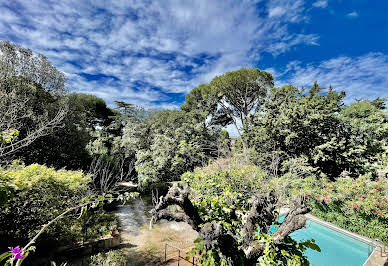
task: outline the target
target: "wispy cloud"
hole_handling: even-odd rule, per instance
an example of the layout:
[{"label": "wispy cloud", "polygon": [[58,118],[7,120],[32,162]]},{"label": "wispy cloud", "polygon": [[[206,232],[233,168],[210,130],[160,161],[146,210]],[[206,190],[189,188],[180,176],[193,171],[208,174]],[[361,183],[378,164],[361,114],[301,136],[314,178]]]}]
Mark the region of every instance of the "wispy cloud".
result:
[{"label": "wispy cloud", "polygon": [[328,1],[326,0],[319,0],[313,3],[314,8],[315,7],[320,8],[326,8],[328,5]]},{"label": "wispy cloud", "polygon": [[352,18],[356,18],[360,15],[355,11],[349,13],[348,12],[347,17]]},{"label": "wispy cloud", "polygon": [[147,106],[178,106],[174,101],[175,95],[182,95],[201,83],[209,81],[216,75],[245,66],[254,66],[264,52],[276,55],[283,53],[296,46],[317,44],[318,36],[289,30],[289,25],[307,21],[305,3],[301,0],[270,0],[262,1],[254,0],[234,1],[230,0],[218,1],[179,1],[171,0],[161,1],[139,0],[124,1],[72,0],[57,1],[51,0],[32,1],[26,0],[17,0],[0,3],[0,39],[10,39],[22,45],[48,56],[56,66],[67,74],[69,88],[75,91],[93,93],[104,98],[110,103],[114,100],[122,99]]},{"label": "wispy cloud", "polygon": [[353,58],[343,56],[324,61],[317,64],[306,64],[296,61],[290,63],[283,72],[275,72],[275,76],[279,78],[278,86],[285,84],[292,84],[296,86],[309,88],[313,85],[314,81],[318,81],[319,85],[328,88],[331,84],[335,90],[344,90],[347,94],[347,100],[351,101],[357,98],[365,98],[388,97],[388,55],[380,53],[369,53],[365,55]]}]

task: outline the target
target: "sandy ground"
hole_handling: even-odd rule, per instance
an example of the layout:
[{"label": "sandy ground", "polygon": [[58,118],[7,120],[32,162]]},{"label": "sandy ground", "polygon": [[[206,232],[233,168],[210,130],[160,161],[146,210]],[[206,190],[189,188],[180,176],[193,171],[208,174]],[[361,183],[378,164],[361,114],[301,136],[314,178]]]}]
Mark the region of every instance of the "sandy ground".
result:
[{"label": "sandy ground", "polygon": [[171,246],[178,247],[182,249],[186,249],[193,246],[193,241],[197,238],[197,233],[188,224],[184,223],[161,221],[153,225],[153,229],[149,231],[150,212],[152,206],[149,202],[140,198],[119,208],[116,213],[120,226],[120,232],[122,240],[122,250],[128,255],[128,261],[127,265],[154,265],[160,262],[164,256],[165,243],[169,244],[167,251],[167,257],[172,257],[177,256],[178,251]]}]

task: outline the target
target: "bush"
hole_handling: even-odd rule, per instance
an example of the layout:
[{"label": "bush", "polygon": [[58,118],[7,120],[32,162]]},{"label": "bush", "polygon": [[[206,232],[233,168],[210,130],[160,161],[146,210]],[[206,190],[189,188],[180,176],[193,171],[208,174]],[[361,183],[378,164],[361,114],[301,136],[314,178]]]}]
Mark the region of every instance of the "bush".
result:
[{"label": "bush", "polygon": [[93,266],[122,266],[126,265],[127,259],[126,261],[126,257],[124,254],[121,250],[109,250],[111,251],[99,253],[90,257],[88,265]]},{"label": "bush", "polygon": [[310,202],[313,207],[312,214],[322,219],[333,223],[345,229],[373,239],[377,238],[382,240],[386,244],[388,244],[388,232],[387,228],[388,222],[388,181],[385,179],[380,179],[373,181],[369,176],[362,176],[355,179],[348,177],[338,178],[336,182],[331,182],[324,178],[320,179],[311,178],[294,180],[289,183],[289,190],[291,194],[303,194]]},{"label": "bush", "polygon": [[203,169],[196,169],[194,173],[188,172],[182,175],[182,181],[189,185],[192,190],[192,202],[198,209],[201,216],[208,220],[213,220],[220,221],[225,228],[232,231],[237,228],[237,224],[243,223],[241,214],[247,211],[249,207],[249,201],[254,194],[258,192],[266,192],[269,188],[264,184],[268,183],[265,177],[265,172],[260,167],[248,165],[239,164],[239,169],[231,170],[223,159],[214,162]]},{"label": "bush", "polygon": [[[0,179],[12,184],[15,188],[14,196],[0,208],[0,229],[1,249],[5,250],[9,246],[24,245],[28,240],[34,236],[41,226],[54,218],[68,208],[79,204],[80,199],[85,195],[89,178],[81,172],[61,170],[57,171],[55,169],[36,164],[26,166],[23,164],[15,163],[9,167],[4,169],[0,168]],[[72,230],[81,221],[77,220],[73,218],[64,218],[48,229],[40,238],[38,245],[51,246],[49,247],[68,244],[76,241],[80,233]]]},{"label": "bush", "polygon": [[157,191],[158,193],[158,195],[166,195],[169,189],[172,185],[172,183],[170,182],[159,182],[157,183],[152,183],[150,186],[149,190],[152,191]]},{"label": "bush", "polygon": [[[194,173],[189,172],[182,175],[182,181],[190,186],[190,200],[198,211],[199,215],[206,222],[217,223],[222,225],[223,229],[238,239],[242,238],[242,226],[247,220],[248,211],[252,205],[252,197],[258,193],[264,194],[273,189],[273,185],[266,172],[259,167],[245,164],[240,161],[233,158],[216,160],[206,167],[202,169],[196,169]],[[265,230],[256,230],[255,240],[266,244],[263,254],[260,258],[259,264],[272,265],[306,265],[307,259],[302,253],[308,248],[319,250],[313,241],[297,242],[293,240],[289,236],[280,244],[274,244],[271,234],[267,234]],[[226,261],[221,258],[215,249],[205,249],[203,241],[197,238],[195,247],[190,254],[199,256],[201,265],[227,265]],[[277,212],[273,212],[276,221]],[[258,224],[264,221],[257,221]]]}]

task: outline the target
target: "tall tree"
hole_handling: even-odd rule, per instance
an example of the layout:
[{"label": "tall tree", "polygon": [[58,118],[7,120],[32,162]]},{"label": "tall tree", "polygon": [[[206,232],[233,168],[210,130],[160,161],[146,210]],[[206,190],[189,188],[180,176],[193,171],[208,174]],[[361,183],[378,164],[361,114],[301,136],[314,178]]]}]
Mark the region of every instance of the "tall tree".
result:
[{"label": "tall tree", "polygon": [[135,166],[138,176],[138,181],[141,188],[146,189],[153,183],[177,180],[184,172],[192,170],[197,166],[201,166],[207,162],[209,158],[217,156],[217,139],[219,131],[207,127],[202,113],[194,111],[189,112],[174,110],[149,111],[147,119],[132,123],[128,123],[124,131],[121,144],[128,154],[135,154],[136,158]]},{"label": "tall tree", "polygon": [[247,143],[242,134],[247,127],[247,121],[249,116],[260,111],[265,101],[268,90],[272,88],[274,84],[272,74],[255,68],[242,68],[242,69],[224,74],[216,77],[208,84],[204,84],[192,90],[190,94],[186,97],[186,102],[182,107],[183,110],[198,108],[206,111],[211,118],[211,124],[225,126],[230,124],[234,125],[242,141],[245,155],[247,150]]},{"label": "tall tree", "polygon": [[36,108],[32,102],[36,101],[35,95],[52,102],[57,100],[64,95],[66,91],[64,86],[65,82],[64,74],[56,69],[43,55],[35,54],[30,50],[11,43],[7,41],[0,41],[0,135],[13,135],[0,145],[0,157],[3,160],[16,152],[22,148],[29,145],[39,138],[48,134],[55,128],[60,126],[66,112],[67,106],[65,102],[58,102],[61,107],[54,110],[52,108],[48,109]]},{"label": "tall tree", "polygon": [[341,168],[347,170],[351,175],[356,176],[369,172],[374,172],[379,156],[385,152],[385,146],[388,139],[388,114],[385,110],[385,99],[378,98],[374,100],[365,100],[354,103],[347,106],[342,110],[340,116],[342,127],[341,135],[343,136],[344,150],[333,150],[329,155],[335,152],[339,155],[337,161]]},{"label": "tall tree", "polygon": [[306,158],[309,165],[315,167],[332,178],[338,177],[344,170],[349,171],[355,176],[369,171],[378,156],[383,150],[383,141],[387,134],[387,116],[384,110],[383,100],[365,101],[345,106],[343,100],[345,96],[345,92],[337,92],[330,87],[327,91],[316,83],[307,91],[298,89],[290,85],[272,89],[262,113],[255,116],[250,124],[248,138],[253,151],[252,156],[257,163],[269,168],[274,173],[279,172],[282,165],[285,161],[301,157]]},{"label": "tall tree", "polygon": [[[84,94],[72,93],[63,97],[63,99],[71,103],[68,108],[68,112],[62,121],[62,126],[47,136],[36,141],[16,154],[17,157],[22,159],[26,164],[35,163],[44,164],[58,168],[79,169],[87,169],[92,159],[92,154],[87,148],[88,144],[94,141],[105,128],[109,126],[112,120],[110,117],[114,114],[112,110],[107,107],[104,100],[95,96]],[[41,97],[35,104],[40,108],[48,109],[51,105]]]}]

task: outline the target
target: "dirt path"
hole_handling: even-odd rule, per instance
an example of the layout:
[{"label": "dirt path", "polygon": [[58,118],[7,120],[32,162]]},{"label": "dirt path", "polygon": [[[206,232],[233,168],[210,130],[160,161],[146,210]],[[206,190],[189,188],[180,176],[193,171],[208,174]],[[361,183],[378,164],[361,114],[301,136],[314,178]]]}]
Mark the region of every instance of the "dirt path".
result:
[{"label": "dirt path", "polygon": [[[117,210],[116,215],[119,221],[120,227],[120,232],[123,244],[123,250],[128,256],[128,261],[127,265],[154,265],[161,261],[164,256],[164,244],[166,243],[183,249],[189,247],[193,246],[193,242],[198,234],[188,225],[184,223],[161,221],[157,224],[154,224],[153,229],[149,231],[149,226],[150,216],[149,211],[153,208],[147,199],[138,199],[121,207]],[[170,247],[167,250],[167,256],[172,257],[177,251]]]}]

